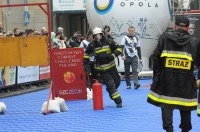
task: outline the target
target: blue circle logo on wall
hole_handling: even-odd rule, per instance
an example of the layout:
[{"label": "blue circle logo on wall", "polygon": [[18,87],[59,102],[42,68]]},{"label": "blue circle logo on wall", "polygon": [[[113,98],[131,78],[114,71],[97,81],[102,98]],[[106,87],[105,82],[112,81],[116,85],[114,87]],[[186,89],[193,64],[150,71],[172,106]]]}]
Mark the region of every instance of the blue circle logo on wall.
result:
[{"label": "blue circle logo on wall", "polygon": [[101,6],[97,4],[97,0],[94,0],[94,7],[97,13],[100,14],[104,14],[108,13],[111,9],[113,5],[114,1],[115,0],[109,0],[109,2],[103,6]]}]

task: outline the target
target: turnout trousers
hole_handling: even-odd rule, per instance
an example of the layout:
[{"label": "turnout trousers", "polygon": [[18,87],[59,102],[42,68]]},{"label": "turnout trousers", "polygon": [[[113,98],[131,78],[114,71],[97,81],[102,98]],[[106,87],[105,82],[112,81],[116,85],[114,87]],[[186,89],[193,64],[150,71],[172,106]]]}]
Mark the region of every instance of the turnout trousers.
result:
[{"label": "turnout trousers", "polygon": [[108,71],[104,72],[100,71],[99,74],[100,72],[100,76],[103,81],[104,84],[105,82],[107,92],[108,92],[111,99],[114,100],[115,103],[118,104],[122,103],[122,100],[117,88],[118,88],[121,82],[121,79],[117,70],[116,67]]},{"label": "turnout trousers", "polygon": [[[162,108],[161,107],[162,113],[163,129],[167,131],[165,132],[173,132],[173,109],[166,108]],[[179,128],[183,129],[182,130],[182,132],[187,132],[192,129],[191,120],[191,111],[187,111],[179,110],[180,112],[181,120],[181,124],[180,122]]]}]

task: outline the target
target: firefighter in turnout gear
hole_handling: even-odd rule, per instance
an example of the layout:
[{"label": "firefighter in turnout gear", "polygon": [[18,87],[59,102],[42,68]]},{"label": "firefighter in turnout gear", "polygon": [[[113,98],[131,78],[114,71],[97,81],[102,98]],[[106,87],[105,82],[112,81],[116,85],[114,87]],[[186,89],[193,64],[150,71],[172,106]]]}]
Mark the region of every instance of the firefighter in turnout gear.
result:
[{"label": "firefighter in turnout gear", "polygon": [[97,71],[104,83],[105,83],[107,92],[108,92],[111,99],[117,104],[117,108],[122,108],[122,100],[117,88],[119,87],[121,80],[121,79],[118,73],[115,62],[115,58],[121,54],[122,50],[120,46],[115,42],[105,38],[102,32],[102,29],[97,27],[93,30],[94,41],[90,42],[85,52],[84,57],[84,65],[87,65],[89,62],[90,55],[94,55],[95,56],[94,67],[96,73]]},{"label": "firefighter in turnout gear", "polygon": [[182,132],[188,132],[192,129],[191,116],[191,111],[197,109],[197,92],[196,81],[195,77],[193,73],[194,65],[196,62],[198,51],[197,53],[197,48],[199,44],[199,40],[192,36],[188,33],[189,23],[190,25],[189,19],[183,16],[177,16],[175,22],[175,30],[163,33],[160,37],[158,41],[157,47],[155,49],[153,53],[153,81],[147,101],[153,105],[161,107],[163,125],[163,129],[167,132],[173,132],[173,110],[176,109],[180,110],[181,121],[179,126],[182,130]]},{"label": "firefighter in turnout gear", "polygon": [[[197,110],[197,114],[200,118],[200,92],[198,94],[198,105]],[[197,66],[199,66],[198,71],[198,75],[197,86],[199,90],[200,91],[200,65]],[[200,53],[200,49],[199,52],[197,53]],[[200,47],[200,46],[199,45],[199,47]],[[198,49],[199,49],[199,48],[198,47]]]},{"label": "firefighter in turnout gear", "polygon": [[199,88],[198,97],[198,101],[197,110],[197,114],[200,118],[200,44],[199,44],[197,53],[198,53],[197,57],[196,61],[197,59],[196,64],[196,65],[198,69],[197,82],[196,80],[197,86],[198,90]]}]

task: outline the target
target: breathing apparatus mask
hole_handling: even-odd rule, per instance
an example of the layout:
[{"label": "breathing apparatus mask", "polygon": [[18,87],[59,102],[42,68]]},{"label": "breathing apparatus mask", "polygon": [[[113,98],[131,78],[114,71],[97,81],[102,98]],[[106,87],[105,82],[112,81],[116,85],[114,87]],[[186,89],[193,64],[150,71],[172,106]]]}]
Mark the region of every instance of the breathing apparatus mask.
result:
[{"label": "breathing apparatus mask", "polygon": [[94,40],[96,41],[100,41],[102,37],[103,32],[102,34],[102,29],[97,27],[95,27],[93,31]]},{"label": "breathing apparatus mask", "polygon": [[102,34],[95,34],[94,37],[95,42],[96,41],[100,41],[102,37]]}]

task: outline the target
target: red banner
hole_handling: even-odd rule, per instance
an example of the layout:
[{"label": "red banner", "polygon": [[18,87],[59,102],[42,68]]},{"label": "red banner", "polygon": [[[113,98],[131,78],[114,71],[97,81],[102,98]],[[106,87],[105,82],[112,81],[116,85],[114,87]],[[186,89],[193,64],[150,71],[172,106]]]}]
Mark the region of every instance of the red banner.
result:
[{"label": "red banner", "polygon": [[58,96],[65,99],[66,100],[72,100],[85,99],[87,98],[86,87],[86,77],[85,73],[83,69],[83,60],[84,50],[81,48],[68,48],[66,49],[58,49],[52,50],[51,55],[51,78],[53,81],[53,88],[52,92],[53,98],[57,96]]}]

